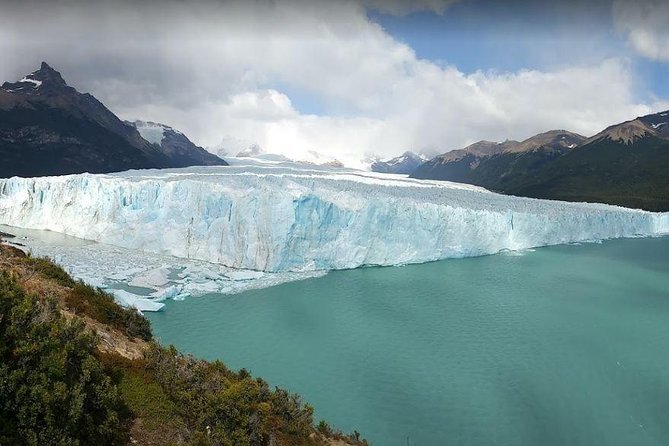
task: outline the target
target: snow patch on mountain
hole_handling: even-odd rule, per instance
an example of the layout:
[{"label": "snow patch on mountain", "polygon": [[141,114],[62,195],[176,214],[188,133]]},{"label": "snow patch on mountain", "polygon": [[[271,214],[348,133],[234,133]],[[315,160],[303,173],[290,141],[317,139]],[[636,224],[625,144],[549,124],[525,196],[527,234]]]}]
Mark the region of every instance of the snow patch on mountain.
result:
[{"label": "snow patch on mountain", "polygon": [[175,130],[165,125],[149,121],[145,121],[137,120],[132,123],[136,128],[139,132],[142,137],[143,138],[153,144],[160,145],[165,135],[166,130]]},{"label": "snow patch on mountain", "polygon": [[33,79],[30,78],[31,75],[29,75],[23,78],[18,81],[20,83],[30,83],[34,84],[34,87],[32,88],[38,88],[42,85],[42,81]]}]

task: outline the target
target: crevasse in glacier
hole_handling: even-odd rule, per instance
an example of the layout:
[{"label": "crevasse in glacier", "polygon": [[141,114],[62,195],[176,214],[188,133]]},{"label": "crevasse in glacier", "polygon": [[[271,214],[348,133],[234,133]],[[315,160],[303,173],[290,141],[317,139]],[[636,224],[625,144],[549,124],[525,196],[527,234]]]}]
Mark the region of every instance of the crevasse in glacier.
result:
[{"label": "crevasse in glacier", "polygon": [[415,180],[396,176],[382,176],[354,171],[291,167],[277,164],[136,171],[104,175],[77,175],[37,178],[15,178],[0,180],[0,223],[20,227],[49,230],[118,246],[218,263],[231,267],[274,272],[354,268],[365,265],[390,265],[423,262],[445,258],[471,256],[555,244],[620,237],[656,235],[669,232],[669,214],[659,214],[598,204],[556,202],[499,195],[476,187],[452,183]]}]

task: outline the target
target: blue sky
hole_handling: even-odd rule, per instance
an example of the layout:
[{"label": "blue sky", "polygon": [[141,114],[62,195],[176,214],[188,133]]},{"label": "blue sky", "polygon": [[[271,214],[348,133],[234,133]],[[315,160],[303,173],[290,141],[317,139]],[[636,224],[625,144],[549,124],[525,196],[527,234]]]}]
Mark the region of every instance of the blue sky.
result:
[{"label": "blue sky", "polygon": [[419,11],[403,16],[379,13],[376,9],[368,11],[368,17],[396,39],[409,45],[419,57],[444,65],[453,65],[463,72],[470,73],[478,70],[513,71],[524,69],[551,70],[576,64],[593,63],[609,58],[625,58],[629,60],[637,82],[635,93],[639,100],[669,97],[669,63],[649,60],[636,54],[621,31],[615,28],[611,1],[528,1],[462,0],[448,7],[442,15],[432,11]]}]

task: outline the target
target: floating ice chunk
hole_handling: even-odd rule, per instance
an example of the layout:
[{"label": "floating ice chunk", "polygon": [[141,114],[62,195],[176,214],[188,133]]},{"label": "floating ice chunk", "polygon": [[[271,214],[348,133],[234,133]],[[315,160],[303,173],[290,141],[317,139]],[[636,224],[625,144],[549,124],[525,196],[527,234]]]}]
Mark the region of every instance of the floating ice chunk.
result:
[{"label": "floating ice chunk", "polygon": [[126,290],[114,290],[112,291],[116,301],[122,306],[135,308],[141,312],[147,311],[152,312],[159,311],[164,307],[163,303],[125,291]]},{"label": "floating ice chunk", "polygon": [[[135,267],[133,268],[125,269],[116,272],[107,276],[109,279],[116,280],[122,280],[126,278],[145,271],[145,269],[140,267]],[[140,285],[134,285],[137,286],[142,286]]]},{"label": "floating ice chunk", "polygon": [[[130,289],[130,296],[121,293],[121,298],[116,297],[118,302],[127,306],[132,304],[138,298],[146,298],[153,302],[160,301],[165,299],[182,300],[190,296],[199,296],[212,293],[220,294],[237,293],[247,290],[268,287],[291,281],[324,275],[324,272],[286,273],[255,273],[257,279],[247,280],[232,280],[225,275],[236,271],[223,266],[192,259],[185,259],[150,253],[91,242],[52,232],[0,226],[0,231],[13,233],[26,245],[21,247],[35,257],[46,257],[54,259],[74,277],[96,287],[116,289],[123,285],[138,286],[145,292],[140,292]],[[154,288],[145,286],[162,282],[166,271],[168,282],[163,286]],[[146,275],[156,277],[161,280],[146,280]],[[244,276],[248,277],[248,272],[244,272]]]},{"label": "floating ice chunk", "polygon": [[257,279],[263,276],[264,274],[263,272],[246,270],[238,270],[225,273],[227,274],[224,275],[232,280],[238,281],[251,280]]},{"label": "floating ice chunk", "polygon": [[[168,299],[173,299],[181,294],[181,287],[174,285],[168,287],[164,289],[159,290],[151,294],[154,299],[160,301]],[[187,292],[182,294],[188,294]]]},{"label": "floating ice chunk", "polygon": [[168,279],[169,271],[168,267],[159,267],[161,268],[152,269],[135,276],[129,283],[130,286],[158,289],[163,287],[171,281]]}]

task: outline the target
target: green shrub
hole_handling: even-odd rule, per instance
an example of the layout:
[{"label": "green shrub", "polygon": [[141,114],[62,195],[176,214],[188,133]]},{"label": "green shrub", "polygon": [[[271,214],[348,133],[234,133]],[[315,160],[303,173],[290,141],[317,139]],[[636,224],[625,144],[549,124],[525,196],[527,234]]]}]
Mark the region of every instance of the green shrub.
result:
[{"label": "green shrub", "polygon": [[180,354],[174,347],[166,348],[154,346],[147,355],[147,365],[169,398],[173,401],[191,436],[189,440],[197,444],[246,445],[250,446],[270,444],[281,445],[310,445],[315,443],[311,437],[313,408],[302,403],[298,396],[280,389],[271,390],[264,380],[252,378],[245,369],[237,373],[229,370],[221,361],[207,362]]},{"label": "green shrub", "polygon": [[115,302],[113,296],[99,289],[96,289],[82,282],[75,282],[72,286],[65,300],[65,304],[67,308],[79,314],[83,314],[102,323],[107,324],[119,330],[128,336],[149,340],[153,337],[149,321],[145,318],[137,311],[131,308],[123,308]]},{"label": "green shrub", "polygon": [[0,273],[0,444],[53,445],[126,444],[128,440],[125,423],[128,413],[114,386],[95,355],[96,339],[85,331],[81,321],[68,321],[60,314],[54,301],[45,301],[25,294],[14,279],[5,272]]}]

